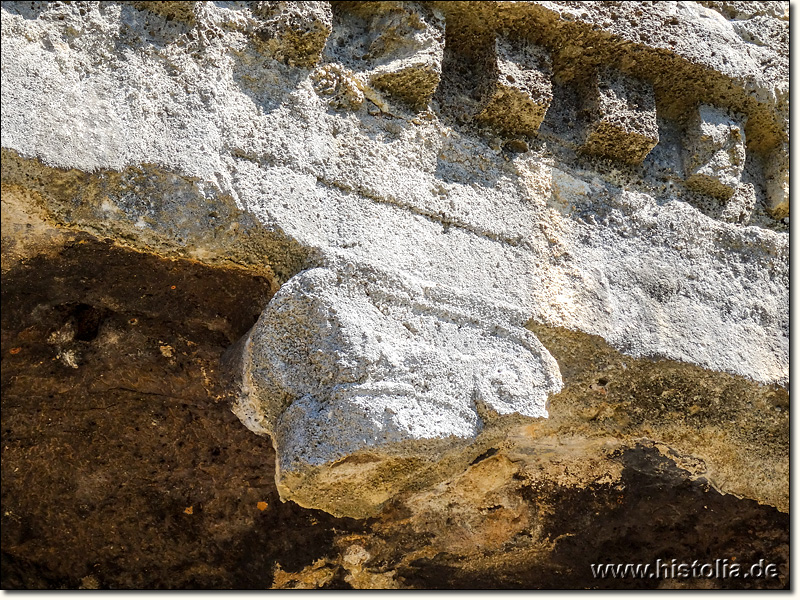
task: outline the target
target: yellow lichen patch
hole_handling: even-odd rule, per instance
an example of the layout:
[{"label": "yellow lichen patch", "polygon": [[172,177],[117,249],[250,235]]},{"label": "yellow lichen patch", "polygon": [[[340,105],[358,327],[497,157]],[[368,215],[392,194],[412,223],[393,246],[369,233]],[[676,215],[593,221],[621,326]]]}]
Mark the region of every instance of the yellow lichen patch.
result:
[{"label": "yellow lichen patch", "polygon": [[268,503],[264,501],[259,501],[257,504],[257,506],[258,510],[263,511],[265,511],[268,507]]},{"label": "yellow lichen patch", "polygon": [[321,558],[299,572],[295,573],[283,571],[281,564],[277,563],[273,575],[272,589],[316,589],[321,587],[333,579],[337,568],[325,559]]}]

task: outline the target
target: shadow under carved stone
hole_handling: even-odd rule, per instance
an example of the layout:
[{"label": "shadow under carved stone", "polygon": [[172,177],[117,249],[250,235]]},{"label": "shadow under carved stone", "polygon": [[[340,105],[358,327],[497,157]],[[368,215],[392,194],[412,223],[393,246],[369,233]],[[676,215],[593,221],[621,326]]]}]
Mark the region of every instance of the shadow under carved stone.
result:
[{"label": "shadow under carved stone", "polygon": [[446,296],[434,285],[402,279],[366,267],[316,268],[297,275],[278,292],[249,335],[244,347],[242,396],[234,411],[251,430],[272,436],[278,455],[276,479],[283,498],[343,516],[369,516],[398,491],[413,486],[419,472],[427,468],[447,469],[447,463],[460,464],[468,460],[464,451],[493,421],[504,416],[547,417],[547,397],[562,387],[557,363],[532,334],[521,327],[504,321],[501,309],[470,299]]},{"label": "shadow under carved stone", "polygon": [[647,82],[638,80],[613,68],[600,68],[590,80],[584,109],[590,120],[583,151],[589,154],[604,156],[632,164],[641,163],[659,140],[656,112],[655,94],[652,85]]},{"label": "shadow under carved stone", "polygon": [[251,326],[271,295],[272,282],[244,270],[210,268],[188,260],[169,260],[119,247],[86,234],[60,230],[72,241],[22,260],[3,272],[2,315],[2,556],[0,583],[4,589],[261,588],[271,586],[277,561],[286,569],[301,569],[331,551],[332,530],[360,529],[362,525],[280,501],[272,478],[274,454],[268,440],[252,435],[230,412],[217,362],[224,349]]}]

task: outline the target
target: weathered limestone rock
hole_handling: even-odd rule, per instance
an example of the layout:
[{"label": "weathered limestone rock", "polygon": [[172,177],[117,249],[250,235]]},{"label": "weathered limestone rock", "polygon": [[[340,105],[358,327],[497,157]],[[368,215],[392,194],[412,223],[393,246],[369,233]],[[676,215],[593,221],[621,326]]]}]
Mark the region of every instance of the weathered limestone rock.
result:
[{"label": "weathered limestone rock", "polygon": [[448,31],[447,55],[445,59],[446,80],[440,88],[440,106],[460,122],[476,122],[491,127],[506,136],[530,136],[536,133],[543,120],[552,99],[552,67],[549,51],[518,36],[513,37],[503,34],[487,35],[486,31],[476,31],[468,26],[460,27],[451,25]]},{"label": "weathered limestone rock", "polygon": [[364,85],[354,73],[345,67],[337,64],[326,64],[316,69],[311,76],[315,91],[321,96],[329,98],[328,103],[336,109],[343,109],[356,110],[363,104],[365,97],[363,91]]},{"label": "weathered limestone rock", "polygon": [[252,14],[264,22],[257,28],[257,34],[275,58],[286,62],[290,65],[311,66],[317,62],[331,30],[332,17],[330,3],[326,1],[260,1],[252,3]]},{"label": "weathered limestone rock", "polygon": [[188,22],[193,22],[195,18],[195,8],[198,3],[194,1],[148,1],[138,1],[133,3],[137,8],[154,12],[163,16],[168,20],[175,19]]},{"label": "weathered limestone rock", "polygon": [[720,214],[720,219],[727,222],[746,224],[749,222],[751,216],[757,200],[755,189],[752,183],[743,183],[737,189],[733,196],[727,202]]},{"label": "weathered limestone rock", "polygon": [[447,451],[467,446],[500,415],[547,417],[547,397],[562,387],[557,364],[533,335],[518,325],[502,324],[504,308],[448,294],[429,283],[403,279],[380,271],[348,264],[343,270],[314,269],[300,273],[282,287],[248,337],[243,364],[243,395],[235,412],[253,429],[269,433],[278,448],[277,486],[290,498],[305,506],[323,507],[334,514],[373,515],[382,503],[417,480],[414,472],[440,464]]},{"label": "weathered limestone rock", "polygon": [[485,96],[482,100],[483,108],[476,118],[489,123],[506,134],[534,135],[538,129],[552,100],[552,85],[550,80],[552,73],[549,51],[522,40],[511,40],[503,36],[497,36],[486,66],[486,83],[480,83],[488,88],[483,92]]},{"label": "weathered limestone rock", "polygon": [[589,85],[589,93],[586,99],[585,110],[590,121],[583,149],[586,153],[595,154],[630,163],[641,163],[659,140],[656,113],[655,97],[652,85],[645,81],[638,81],[614,69],[604,68],[595,74]]},{"label": "weathered limestone rock", "polygon": [[687,126],[684,155],[684,165],[688,186],[700,192],[725,200],[729,199],[739,186],[746,156],[744,127],[746,119],[739,115],[733,115],[723,109],[701,104]]},{"label": "weathered limestone rock", "polygon": [[729,19],[736,20],[743,22],[759,16],[767,16],[784,20],[789,20],[788,7],[786,2],[768,0],[762,1],[722,1],[714,0],[698,2],[703,5],[718,11]]},{"label": "weathered limestone rock", "polygon": [[11,587],[437,587],[671,586],[684,581],[596,581],[586,565],[699,556],[763,556],[782,565],[774,580],[687,582],[715,587],[783,587],[788,583],[789,437],[788,30],[786,3],[695,3],[449,2],[287,3],[205,2],[190,4],[4,2],[2,6],[2,137],[3,580]]},{"label": "weathered limestone rock", "polygon": [[789,196],[790,192],[789,179],[789,144],[787,140],[779,146],[767,159],[765,167],[766,187],[766,202],[769,212],[776,218],[786,218],[789,214]]},{"label": "weathered limestone rock", "polygon": [[422,3],[410,2],[336,2],[335,7],[336,17],[335,30],[328,48],[329,59],[341,61],[356,72],[362,74],[365,82],[398,102],[418,111],[426,107],[440,80],[442,56],[444,44],[444,25],[439,13]]}]

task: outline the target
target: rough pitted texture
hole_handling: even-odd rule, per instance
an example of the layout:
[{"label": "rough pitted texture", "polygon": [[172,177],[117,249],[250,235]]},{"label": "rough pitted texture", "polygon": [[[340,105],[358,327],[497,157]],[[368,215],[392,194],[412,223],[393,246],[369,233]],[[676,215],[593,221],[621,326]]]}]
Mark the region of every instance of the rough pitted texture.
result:
[{"label": "rough pitted texture", "polygon": [[[712,586],[787,586],[789,277],[788,110],[788,4],[779,2],[584,3],[580,2],[6,2],[2,4],[3,409],[14,415],[3,433],[3,582],[13,586],[263,587],[664,586],[670,581],[595,581],[587,563],[713,556],[768,557],[784,566],[775,581],[715,581]],[[164,563],[137,554],[162,521],[178,535],[174,546],[158,545]],[[113,508],[118,501],[148,515],[143,531]],[[130,546],[86,533],[125,530]],[[246,427],[231,434],[230,407]]]},{"label": "rough pitted texture", "polygon": [[274,57],[291,65],[308,66],[317,62],[331,30],[331,10],[328,2],[262,1],[253,3],[252,12],[255,17],[264,21],[258,28],[256,34]]},{"label": "rough pitted texture", "polygon": [[789,212],[789,146],[788,141],[781,144],[780,149],[775,151],[767,158],[765,167],[766,185],[766,202],[768,210],[775,218],[780,219],[788,218]]},{"label": "rough pitted texture", "polygon": [[190,1],[181,1],[177,0],[173,1],[141,1],[132,3],[138,8],[154,12],[164,16],[168,20],[176,19],[188,22],[192,22],[195,17],[195,9],[198,2]]},{"label": "rough pitted texture", "polygon": [[640,163],[658,142],[658,130],[656,115],[655,95],[651,84],[633,79],[614,69],[604,68],[594,75],[589,84],[589,92],[584,109],[587,113],[591,123],[583,149],[587,153],[605,156],[632,163]]},{"label": "rough pitted texture", "polygon": [[478,119],[489,123],[507,134],[534,135],[538,129],[552,100],[551,63],[548,51],[522,40],[510,40],[503,36],[497,36],[484,67],[486,81],[479,84],[484,87],[482,103],[484,107],[477,116]]},{"label": "rough pitted texture", "polygon": [[[304,471],[360,453],[380,452],[392,456],[394,463],[406,463],[402,479],[414,479],[415,463],[439,463],[445,451],[477,436],[501,415],[547,418],[547,397],[562,388],[557,363],[532,334],[521,327],[502,322],[508,308],[441,294],[430,282],[406,280],[384,272],[347,265],[342,270],[312,269],[299,274],[282,287],[245,342],[243,397],[235,410],[250,428],[270,434],[278,450],[278,487],[286,489],[286,496],[303,505],[322,507],[334,513],[368,515],[403,487],[399,481],[379,494],[365,494],[363,490],[380,487],[367,467],[343,477],[334,467],[308,478]],[[378,462],[375,456],[363,462]]]},{"label": "rough pitted texture", "polygon": [[[368,82],[377,92],[386,94],[391,100],[414,110],[425,109],[440,80],[442,56],[444,44],[444,24],[440,14],[423,3],[407,2],[339,2],[335,4],[336,26],[326,48],[326,59],[342,63],[355,71],[364,82]],[[373,95],[379,106],[385,103]]]},{"label": "rough pitted texture", "polygon": [[744,125],[745,119],[740,115],[733,115],[723,109],[701,104],[688,124],[685,141],[684,167],[686,171],[687,185],[696,190],[723,200],[729,199],[736,191],[740,182],[746,155]]}]

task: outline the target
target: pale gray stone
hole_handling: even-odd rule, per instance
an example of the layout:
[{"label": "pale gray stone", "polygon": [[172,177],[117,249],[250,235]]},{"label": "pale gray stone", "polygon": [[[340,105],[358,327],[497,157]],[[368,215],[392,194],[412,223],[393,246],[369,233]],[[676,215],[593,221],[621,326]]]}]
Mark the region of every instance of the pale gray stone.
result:
[{"label": "pale gray stone", "polygon": [[707,105],[700,105],[688,124],[684,141],[684,165],[688,186],[700,192],[725,200],[731,197],[739,186],[746,156],[746,143],[744,126],[747,120],[743,116],[732,114],[727,110]]}]

